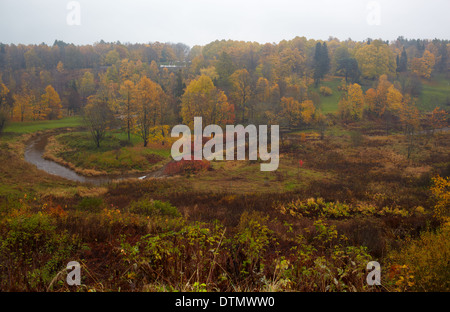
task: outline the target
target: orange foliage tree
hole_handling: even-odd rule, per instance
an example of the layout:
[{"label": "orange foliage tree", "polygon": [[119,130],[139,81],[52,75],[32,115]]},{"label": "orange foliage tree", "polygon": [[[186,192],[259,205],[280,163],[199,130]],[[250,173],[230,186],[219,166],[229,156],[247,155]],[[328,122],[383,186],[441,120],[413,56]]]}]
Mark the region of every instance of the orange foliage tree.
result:
[{"label": "orange foliage tree", "polygon": [[136,113],[135,126],[137,132],[142,139],[145,147],[147,146],[151,129],[160,124],[163,118],[164,105],[163,104],[165,100],[165,94],[160,85],[156,83],[144,76],[141,79],[137,86],[136,105]]},{"label": "orange foliage tree", "polygon": [[435,64],[435,58],[434,54],[427,50],[426,50],[421,58],[414,58],[411,63],[411,68],[414,73],[421,77],[428,79],[430,79],[432,71],[433,71]]},{"label": "orange foliage tree", "polygon": [[49,85],[45,88],[45,92],[41,97],[41,104],[43,111],[44,109],[44,114],[39,114],[42,116],[46,115],[49,120],[60,119],[62,116],[62,110],[61,100],[58,93],[57,92],[51,85]]}]

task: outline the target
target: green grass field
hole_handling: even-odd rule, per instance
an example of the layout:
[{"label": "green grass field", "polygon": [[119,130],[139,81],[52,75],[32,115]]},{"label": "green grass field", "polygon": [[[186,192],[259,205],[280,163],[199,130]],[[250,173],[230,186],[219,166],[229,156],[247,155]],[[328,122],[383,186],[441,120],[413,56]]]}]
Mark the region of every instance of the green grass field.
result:
[{"label": "green grass field", "polygon": [[448,105],[450,104],[450,79],[447,79],[442,76],[437,76],[431,81],[423,81],[423,86],[422,93],[417,104],[420,110],[425,111],[432,111],[435,107],[439,107],[447,110],[449,109]]},{"label": "green grass field", "polygon": [[[338,89],[341,83],[341,78],[332,78],[334,79],[322,81],[318,88],[312,87],[309,90],[315,92],[320,95],[320,106],[324,114],[337,112],[339,102],[341,97],[341,93]],[[322,96],[319,92],[321,86],[325,86],[331,88],[333,92],[333,94],[329,96]]]},{"label": "green grass field", "polygon": [[12,122],[7,125],[4,131],[5,133],[26,134],[35,132],[40,131],[66,127],[69,128],[82,126],[82,118],[78,116],[73,117],[69,117],[58,120],[31,121],[27,122]]},{"label": "green grass field", "polygon": [[111,131],[101,143],[100,147],[97,148],[88,132],[74,132],[61,134],[56,137],[57,141],[57,145],[53,147],[54,151],[51,152],[54,156],[72,164],[79,168],[88,169],[110,173],[114,173],[122,171],[137,170],[139,171],[151,169],[154,165],[170,156],[170,150],[168,147],[152,145],[144,148],[138,137],[133,135],[131,142],[128,142],[126,134],[116,131]]}]

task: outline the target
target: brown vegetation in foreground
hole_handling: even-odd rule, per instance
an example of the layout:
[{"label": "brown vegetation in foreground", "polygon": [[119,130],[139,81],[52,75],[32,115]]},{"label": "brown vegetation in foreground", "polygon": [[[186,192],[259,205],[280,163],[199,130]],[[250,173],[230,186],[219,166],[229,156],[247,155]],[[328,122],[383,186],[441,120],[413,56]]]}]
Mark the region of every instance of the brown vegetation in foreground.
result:
[{"label": "brown vegetation in foreground", "polygon": [[[285,140],[283,144],[284,159],[300,155],[316,172],[331,172],[336,179],[307,179],[297,189],[273,192],[255,189],[249,192],[232,192],[222,189],[203,191],[200,186],[218,172],[206,171],[190,176],[127,182],[97,187],[75,184],[41,173],[21,160],[14,150],[3,144],[0,153],[0,164],[2,171],[0,206],[0,263],[1,289],[7,291],[248,291],[378,291],[449,290],[448,277],[449,230],[445,222],[448,211],[448,182],[430,179],[435,175],[448,176],[448,159],[443,152],[450,146],[449,135],[436,135],[420,148],[412,159],[407,159],[401,137],[365,136],[357,139],[346,133],[324,141]],[[382,287],[369,287],[365,281],[365,266],[369,260],[378,260],[383,267]],[[74,288],[65,283],[65,265],[72,260],[82,263],[82,286]],[[269,183],[284,183],[282,175]],[[251,173],[243,176],[238,170],[237,175],[252,180]],[[302,144],[301,155],[297,145]]]}]

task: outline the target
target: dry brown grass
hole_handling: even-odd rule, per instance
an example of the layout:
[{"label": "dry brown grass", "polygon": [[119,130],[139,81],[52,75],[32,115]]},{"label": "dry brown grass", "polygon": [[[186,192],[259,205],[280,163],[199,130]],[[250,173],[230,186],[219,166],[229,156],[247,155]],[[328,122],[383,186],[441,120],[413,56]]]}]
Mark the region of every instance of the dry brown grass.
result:
[{"label": "dry brown grass", "polygon": [[71,187],[61,187],[51,188],[43,190],[38,193],[43,197],[48,197],[64,199],[67,198],[72,198],[76,196],[83,197],[100,197],[106,194],[109,188],[105,187],[99,187],[77,186]]}]

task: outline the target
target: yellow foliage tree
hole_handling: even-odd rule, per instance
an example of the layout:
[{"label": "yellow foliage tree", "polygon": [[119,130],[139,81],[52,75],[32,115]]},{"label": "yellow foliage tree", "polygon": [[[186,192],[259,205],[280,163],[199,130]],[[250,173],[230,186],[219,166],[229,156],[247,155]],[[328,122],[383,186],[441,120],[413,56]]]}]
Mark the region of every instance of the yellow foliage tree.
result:
[{"label": "yellow foliage tree", "polygon": [[435,55],[426,49],[424,53],[421,58],[414,58],[411,63],[411,68],[414,73],[421,77],[428,79],[430,79],[431,75],[432,72],[435,65]]},{"label": "yellow foliage tree", "polygon": [[283,97],[281,100],[281,115],[287,122],[289,127],[298,127],[304,124],[308,124],[312,121],[315,110],[314,104],[311,100],[307,100],[300,103],[292,97]]},{"label": "yellow foliage tree", "polygon": [[230,80],[232,85],[231,96],[235,105],[237,110],[240,111],[242,123],[245,119],[245,112],[248,107],[249,101],[251,97],[251,77],[246,69],[238,69],[230,76]]},{"label": "yellow foliage tree", "polygon": [[136,88],[133,82],[129,80],[125,80],[123,84],[121,85],[120,90],[121,100],[120,111],[121,119],[125,121],[126,125],[128,140],[131,141],[131,132],[133,127],[134,119],[136,108]]},{"label": "yellow foliage tree", "polygon": [[[61,100],[56,90],[50,85],[49,85],[45,88],[45,92],[41,97],[41,107],[44,111],[46,116],[50,120],[58,119],[62,117],[62,110]],[[40,112],[39,116],[43,116],[42,112]]]},{"label": "yellow foliage tree", "polygon": [[149,78],[153,81],[158,82],[159,80],[159,68],[156,62],[153,60],[150,65],[149,72]]},{"label": "yellow foliage tree", "polygon": [[384,74],[388,75],[390,74],[394,74],[396,68],[395,63],[395,59],[394,55],[389,46],[382,42],[378,40],[375,40],[370,43],[372,44],[367,44],[356,50],[355,57],[357,60],[363,77],[369,79],[375,79],[380,76]]},{"label": "yellow foliage tree", "polygon": [[213,66],[208,66],[210,67],[200,69],[200,73],[201,75],[205,75],[211,78],[212,81],[216,80],[220,77],[219,76],[217,72],[215,67]]},{"label": "yellow foliage tree", "polygon": [[163,146],[166,142],[170,141],[170,135],[169,137],[170,131],[170,127],[167,125],[158,125],[151,128],[150,127],[149,136],[149,140],[153,142],[161,143]]},{"label": "yellow foliage tree", "polygon": [[364,94],[360,85],[356,83],[348,85],[347,90],[347,94],[340,100],[339,105],[339,114],[343,120],[360,120],[362,117],[365,101]]},{"label": "yellow foliage tree", "polygon": [[393,85],[388,80],[386,75],[380,75],[378,82],[376,90],[372,88],[366,91],[365,100],[366,103],[370,112],[374,113],[377,117],[382,117],[386,110],[387,100],[387,95],[389,88]]},{"label": "yellow foliage tree", "polygon": [[87,99],[87,97],[91,96],[95,91],[95,83],[93,74],[89,71],[86,71],[83,75],[80,80],[80,94],[83,98]]},{"label": "yellow foliage tree", "polygon": [[134,84],[138,82],[138,78],[139,76],[136,64],[132,61],[128,59],[124,59],[120,62],[119,73],[119,74],[121,81],[131,80]]},{"label": "yellow foliage tree", "polygon": [[270,99],[270,86],[269,82],[266,78],[260,77],[257,82],[256,84],[255,93],[255,98],[258,103],[265,103],[269,101]]},{"label": "yellow foliage tree", "polygon": [[290,127],[297,127],[301,125],[301,107],[300,102],[296,101],[294,98],[290,97],[283,97],[280,104],[281,108],[281,116],[283,116],[287,122],[289,128]]},{"label": "yellow foliage tree", "polygon": [[181,110],[181,115],[184,123],[192,128],[193,127],[194,117],[203,117],[203,124],[209,124],[226,125],[234,122],[234,106],[228,103],[227,97],[223,91],[217,89],[214,85],[210,77],[203,75],[198,78],[198,79],[191,81],[187,87],[185,92],[182,97]]},{"label": "yellow foliage tree", "polygon": [[163,118],[163,112],[164,108],[163,104],[165,100],[165,94],[160,85],[145,77],[142,77],[137,86],[136,103],[136,114],[135,124],[136,130],[144,142],[144,148],[148,144],[151,127],[152,128],[160,124]]},{"label": "yellow foliage tree", "polygon": [[280,51],[280,61],[278,62],[277,73],[278,77],[286,77],[292,74],[297,74],[302,75],[305,68],[305,61],[306,59],[297,48],[294,49],[288,48]]},{"label": "yellow foliage tree", "polygon": [[5,127],[10,115],[11,108],[10,104],[8,100],[8,95],[10,92],[6,85],[2,83],[1,78],[1,74],[0,76],[0,134],[2,133]]},{"label": "yellow foliage tree", "polygon": [[385,110],[388,109],[398,114],[399,113],[403,110],[403,96],[400,91],[396,89],[393,85],[392,85],[388,88],[386,97],[387,101],[387,105],[383,107]]},{"label": "yellow foliage tree", "polygon": [[29,119],[40,119],[35,117],[39,117],[34,115],[35,111],[36,99],[33,92],[30,90],[26,84],[23,85],[21,92],[16,93],[14,96],[14,102],[13,115],[15,119],[22,122]]},{"label": "yellow foliage tree", "polygon": [[315,112],[315,107],[313,101],[309,100],[306,100],[301,103],[301,114],[303,122],[307,124],[310,124],[313,118],[313,116]]},{"label": "yellow foliage tree", "polygon": [[64,66],[62,62],[60,60],[57,65],[57,70],[59,73],[63,73],[64,71]]}]

